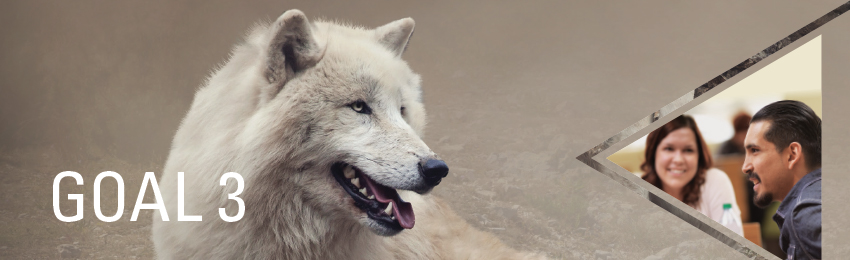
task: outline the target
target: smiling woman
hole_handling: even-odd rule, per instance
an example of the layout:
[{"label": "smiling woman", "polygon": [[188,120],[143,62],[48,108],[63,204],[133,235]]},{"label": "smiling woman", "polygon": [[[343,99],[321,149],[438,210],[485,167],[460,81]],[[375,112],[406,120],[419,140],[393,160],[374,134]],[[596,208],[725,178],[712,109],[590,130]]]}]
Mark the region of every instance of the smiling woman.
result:
[{"label": "smiling woman", "polygon": [[[740,222],[740,211],[737,205],[733,188],[730,180],[724,172],[712,167],[712,160],[709,149],[704,140],[694,119],[686,115],[681,115],[647,135],[644,162],[640,167],[645,173],[642,178],[670,195],[704,214],[719,223],[723,215],[723,204],[731,204],[734,217]],[[739,225],[734,231],[739,234],[743,233]]]}]

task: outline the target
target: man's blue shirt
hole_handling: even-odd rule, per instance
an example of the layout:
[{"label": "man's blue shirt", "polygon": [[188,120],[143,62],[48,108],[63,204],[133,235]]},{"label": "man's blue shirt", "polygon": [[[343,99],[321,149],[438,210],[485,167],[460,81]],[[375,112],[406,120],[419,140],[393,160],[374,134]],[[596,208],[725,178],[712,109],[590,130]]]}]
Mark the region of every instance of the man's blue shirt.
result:
[{"label": "man's blue shirt", "polygon": [[780,228],[780,248],[787,253],[787,259],[801,260],[804,259],[821,259],[821,210],[822,206],[821,193],[821,169],[817,169],[807,174],[797,182],[781,203],[776,213],[773,218]]}]

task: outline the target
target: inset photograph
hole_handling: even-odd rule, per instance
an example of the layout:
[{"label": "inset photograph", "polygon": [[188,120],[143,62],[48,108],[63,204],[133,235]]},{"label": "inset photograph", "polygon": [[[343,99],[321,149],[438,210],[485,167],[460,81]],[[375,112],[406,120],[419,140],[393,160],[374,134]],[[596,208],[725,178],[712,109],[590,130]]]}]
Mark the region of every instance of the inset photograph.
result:
[{"label": "inset photograph", "polygon": [[[785,112],[771,108],[786,104],[807,106],[817,117],[817,130],[822,115],[821,70],[821,38],[817,37],[781,58],[681,115],[676,117],[670,116],[672,120],[612,155],[608,159],[680,201],[756,244],[784,259],[786,255],[780,247],[780,229],[773,218],[783,197],[767,199],[763,195],[774,191],[772,186],[758,187],[767,173],[753,167],[760,162],[756,145],[760,137],[777,140],[770,131],[787,125],[775,118],[792,116]],[[818,159],[806,158],[808,162],[815,161],[819,170],[820,146],[816,146]],[[763,122],[771,125],[765,128]],[[761,129],[749,129],[757,126]],[[820,140],[819,131],[816,139]]]}]

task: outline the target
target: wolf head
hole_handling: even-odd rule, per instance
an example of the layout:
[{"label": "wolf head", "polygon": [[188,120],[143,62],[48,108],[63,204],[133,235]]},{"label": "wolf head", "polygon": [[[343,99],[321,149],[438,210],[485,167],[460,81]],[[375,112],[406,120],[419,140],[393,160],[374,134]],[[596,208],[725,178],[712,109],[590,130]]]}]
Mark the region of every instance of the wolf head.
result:
[{"label": "wolf head", "polygon": [[258,25],[248,36],[247,43],[237,46],[228,62],[211,76],[206,86],[198,92],[189,114],[177,134],[166,171],[185,171],[176,162],[193,161],[191,156],[207,158],[205,162],[187,163],[199,168],[220,172],[237,171],[245,177],[246,218],[252,214],[261,222],[268,223],[268,218],[302,218],[312,216],[331,216],[329,222],[348,222],[367,227],[378,235],[394,235],[406,228],[412,228],[415,220],[412,206],[400,198],[396,190],[408,190],[423,194],[429,192],[448,172],[448,167],[421,139],[425,121],[425,113],[421,98],[420,79],[401,58],[414,29],[414,21],[408,17],[371,30],[340,25],[329,22],[310,22],[300,10],[289,10],[269,25]]}]

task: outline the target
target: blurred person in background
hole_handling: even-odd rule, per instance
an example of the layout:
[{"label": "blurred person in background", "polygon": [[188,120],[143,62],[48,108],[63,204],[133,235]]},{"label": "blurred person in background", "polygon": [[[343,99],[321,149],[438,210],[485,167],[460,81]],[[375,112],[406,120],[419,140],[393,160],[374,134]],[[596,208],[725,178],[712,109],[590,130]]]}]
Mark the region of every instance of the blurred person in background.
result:
[{"label": "blurred person in background", "polygon": [[748,129],[750,121],[752,117],[748,113],[741,111],[734,116],[732,123],[734,129],[734,133],[733,137],[722,144],[718,152],[719,155],[744,155],[745,153],[744,141]]},{"label": "blurred person in background", "polygon": [[[732,204],[732,212],[740,224],[740,210],[736,202],[733,186],[725,172],[712,167],[712,159],[711,154],[693,118],[685,114],[676,118],[647,135],[644,163],[640,166],[644,172],[643,179],[719,223],[723,214],[723,204]],[[744,234],[742,229],[739,225],[734,232],[740,235]]]}]

